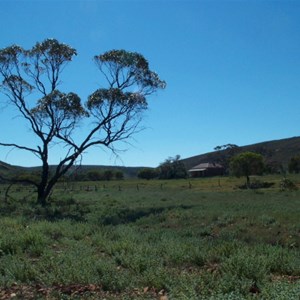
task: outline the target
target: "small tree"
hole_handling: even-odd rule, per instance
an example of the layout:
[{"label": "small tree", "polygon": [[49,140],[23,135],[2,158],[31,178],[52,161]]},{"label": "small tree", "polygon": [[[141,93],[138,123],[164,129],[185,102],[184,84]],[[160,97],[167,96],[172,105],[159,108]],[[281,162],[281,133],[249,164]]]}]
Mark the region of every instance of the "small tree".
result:
[{"label": "small tree", "polygon": [[105,170],[103,173],[103,179],[109,181],[113,179],[114,174],[112,170]]},{"label": "small tree", "polygon": [[297,156],[292,157],[289,162],[288,169],[289,169],[289,173],[299,173],[300,169],[300,155],[295,155]]},{"label": "small tree", "polygon": [[230,162],[230,172],[237,177],[244,176],[246,177],[246,181],[247,187],[250,187],[250,175],[260,175],[263,173],[264,169],[264,160],[262,155],[260,154],[255,153],[251,152],[245,152],[237,155],[232,158]]},{"label": "small tree", "polygon": [[221,164],[224,168],[226,173],[228,173],[229,169],[229,164],[232,157],[238,153],[239,147],[238,145],[229,143],[230,144],[220,145],[215,147],[214,149],[216,152],[212,155],[212,160],[213,160]]},{"label": "small tree", "polygon": [[115,178],[118,180],[123,180],[124,178],[124,174],[121,170],[117,170],[115,173]]},{"label": "small tree", "polygon": [[86,178],[91,181],[98,181],[103,180],[103,174],[99,171],[95,170],[91,170],[86,173]]},{"label": "small tree", "polygon": [[138,178],[142,179],[146,179],[148,180],[153,179],[158,177],[158,173],[157,169],[151,168],[144,168],[140,170],[138,174]]},{"label": "small tree", "polygon": [[[153,72],[149,68],[148,62],[141,54],[122,50],[113,50],[95,56],[94,60],[106,83],[106,87],[97,89],[88,98],[83,105],[79,96],[72,92],[66,93],[59,90],[61,72],[77,53],[75,49],[54,39],[47,39],[28,50],[15,45],[0,50],[0,75],[2,82],[0,89],[7,97],[9,103],[13,105],[29,126],[30,130],[37,140],[37,146],[25,145],[14,142],[0,142],[0,146],[30,152],[41,160],[41,175],[37,181],[30,182],[37,187],[37,203],[45,205],[53,188],[57,182],[76,162],[80,162],[82,154],[94,146],[102,146],[114,150],[115,142],[126,140],[136,132],[141,119],[142,112],[147,109],[147,97],[159,89],[165,88],[166,84]],[[66,151],[61,154],[61,160],[52,172],[50,172],[49,159],[52,147],[58,144],[62,145]],[[90,126],[81,140],[77,138],[76,131],[83,120],[89,121]]]}]

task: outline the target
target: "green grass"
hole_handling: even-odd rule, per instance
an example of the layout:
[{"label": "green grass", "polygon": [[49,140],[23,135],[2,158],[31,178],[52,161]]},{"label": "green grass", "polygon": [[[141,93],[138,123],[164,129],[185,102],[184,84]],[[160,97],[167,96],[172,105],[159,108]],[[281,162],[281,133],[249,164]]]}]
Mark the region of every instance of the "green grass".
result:
[{"label": "green grass", "polygon": [[[0,185],[0,215],[0,297],[9,299],[13,293],[16,299],[143,299],[157,299],[164,294],[170,299],[300,299],[300,191],[280,190],[280,176],[268,176],[259,180],[275,183],[270,189],[240,190],[235,187],[243,183],[244,179],[222,178],[164,181],[137,181],[133,180],[93,183],[61,185],[53,192],[51,205],[44,208],[35,205],[34,193],[19,187],[12,187],[10,197],[5,197],[5,187]],[[300,177],[293,175],[292,180],[298,185]]]}]

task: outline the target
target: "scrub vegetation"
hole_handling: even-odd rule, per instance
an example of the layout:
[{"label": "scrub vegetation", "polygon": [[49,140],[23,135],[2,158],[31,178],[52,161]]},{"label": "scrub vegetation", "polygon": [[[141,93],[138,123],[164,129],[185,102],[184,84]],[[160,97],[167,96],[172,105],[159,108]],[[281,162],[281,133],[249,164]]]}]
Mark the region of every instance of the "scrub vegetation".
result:
[{"label": "scrub vegetation", "polygon": [[[0,185],[0,287],[0,299],[235,299],[299,299],[300,291],[300,191],[296,190],[300,182],[300,178],[297,174],[283,180],[279,175],[265,176],[256,181],[273,183],[267,188],[247,189],[243,190],[236,188],[245,182],[243,178],[220,177],[185,180],[130,180],[71,183],[59,183],[51,195],[51,203],[46,206],[36,206],[36,193],[28,186],[14,185],[7,192],[6,185]],[[287,180],[293,183],[293,188],[284,184]]]}]

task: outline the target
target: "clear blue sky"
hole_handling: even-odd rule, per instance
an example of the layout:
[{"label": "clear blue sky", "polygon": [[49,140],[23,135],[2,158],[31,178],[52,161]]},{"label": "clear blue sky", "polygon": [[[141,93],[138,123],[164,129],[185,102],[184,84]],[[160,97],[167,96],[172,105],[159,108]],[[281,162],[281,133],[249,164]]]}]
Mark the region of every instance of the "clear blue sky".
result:
[{"label": "clear blue sky", "polygon": [[[111,49],[122,49],[139,52],[147,58],[151,67],[168,83],[167,88],[148,99],[150,104],[143,123],[146,129],[130,141],[133,146],[123,145],[128,150],[116,158],[107,151],[97,149],[87,152],[82,163],[133,166],[156,166],[170,156],[180,155],[184,158],[212,151],[215,146],[231,143],[241,146],[258,142],[300,135],[300,1],[169,1],[165,0],[117,1],[85,0],[35,1],[0,0],[0,49],[15,43],[27,48],[46,38],[55,38],[77,49],[78,55],[65,71],[62,88],[65,92],[72,91],[78,93],[83,100],[99,86],[99,74],[92,60],[93,56]],[[4,142],[14,141],[34,143],[22,121],[11,108],[4,105],[5,98],[0,94],[0,140]],[[13,164],[28,166],[40,164],[36,158],[16,150],[10,152],[0,147],[0,160]],[[49,161],[54,164],[59,161],[59,150]]]}]

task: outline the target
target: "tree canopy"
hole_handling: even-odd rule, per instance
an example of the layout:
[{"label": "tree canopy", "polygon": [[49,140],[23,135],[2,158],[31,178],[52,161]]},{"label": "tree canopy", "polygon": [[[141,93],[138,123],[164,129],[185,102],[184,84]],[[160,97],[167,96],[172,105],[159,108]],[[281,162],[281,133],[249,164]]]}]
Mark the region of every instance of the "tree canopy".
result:
[{"label": "tree canopy", "polygon": [[[0,142],[0,146],[31,152],[41,160],[42,168],[41,175],[37,181],[31,181],[38,189],[38,202],[44,206],[55,184],[75,163],[80,162],[81,157],[86,150],[95,145],[109,148],[113,151],[115,142],[126,140],[137,132],[142,118],[142,113],[147,107],[147,97],[159,89],[164,89],[167,85],[156,73],[150,70],[148,61],[139,53],[122,50],[112,50],[95,56],[94,59],[99,70],[104,76],[106,83],[99,85],[99,89],[91,93],[87,100],[83,102],[75,92],[64,92],[59,89],[61,82],[60,78],[63,71],[77,53],[75,49],[54,39],[47,39],[38,43],[28,50],[16,45],[11,46],[0,50],[0,76],[2,80],[0,90],[28,124],[31,132],[35,135],[39,142],[37,146],[19,144],[13,141],[5,142]],[[50,147],[59,143],[66,149],[54,172],[50,172],[49,163]],[[89,129],[81,140],[76,139],[76,133],[80,124],[84,119],[89,121]]]},{"label": "tree canopy", "polygon": [[140,170],[138,174],[138,178],[142,179],[146,179],[148,180],[153,179],[158,177],[159,173],[157,169],[153,168],[144,168]]},{"label": "tree canopy", "polygon": [[186,178],[188,174],[186,169],[182,161],[180,161],[180,155],[176,155],[175,157],[170,157],[160,164],[158,168],[159,172],[159,178],[162,179],[173,179]]},{"label": "tree canopy", "polygon": [[288,166],[289,172],[292,173],[299,173],[300,171],[300,154],[293,156],[290,160]]},{"label": "tree canopy", "polygon": [[263,173],[264,169],[264,159],[262,155],[260,154],[255,153],[251,152],[243,152],[233,157],[230,162],[230,173],[238,177],[245,176],[247,181],[247,185],[249,188],[250,184],[250,177],[248,176],[255,175],[260,175]]}]

